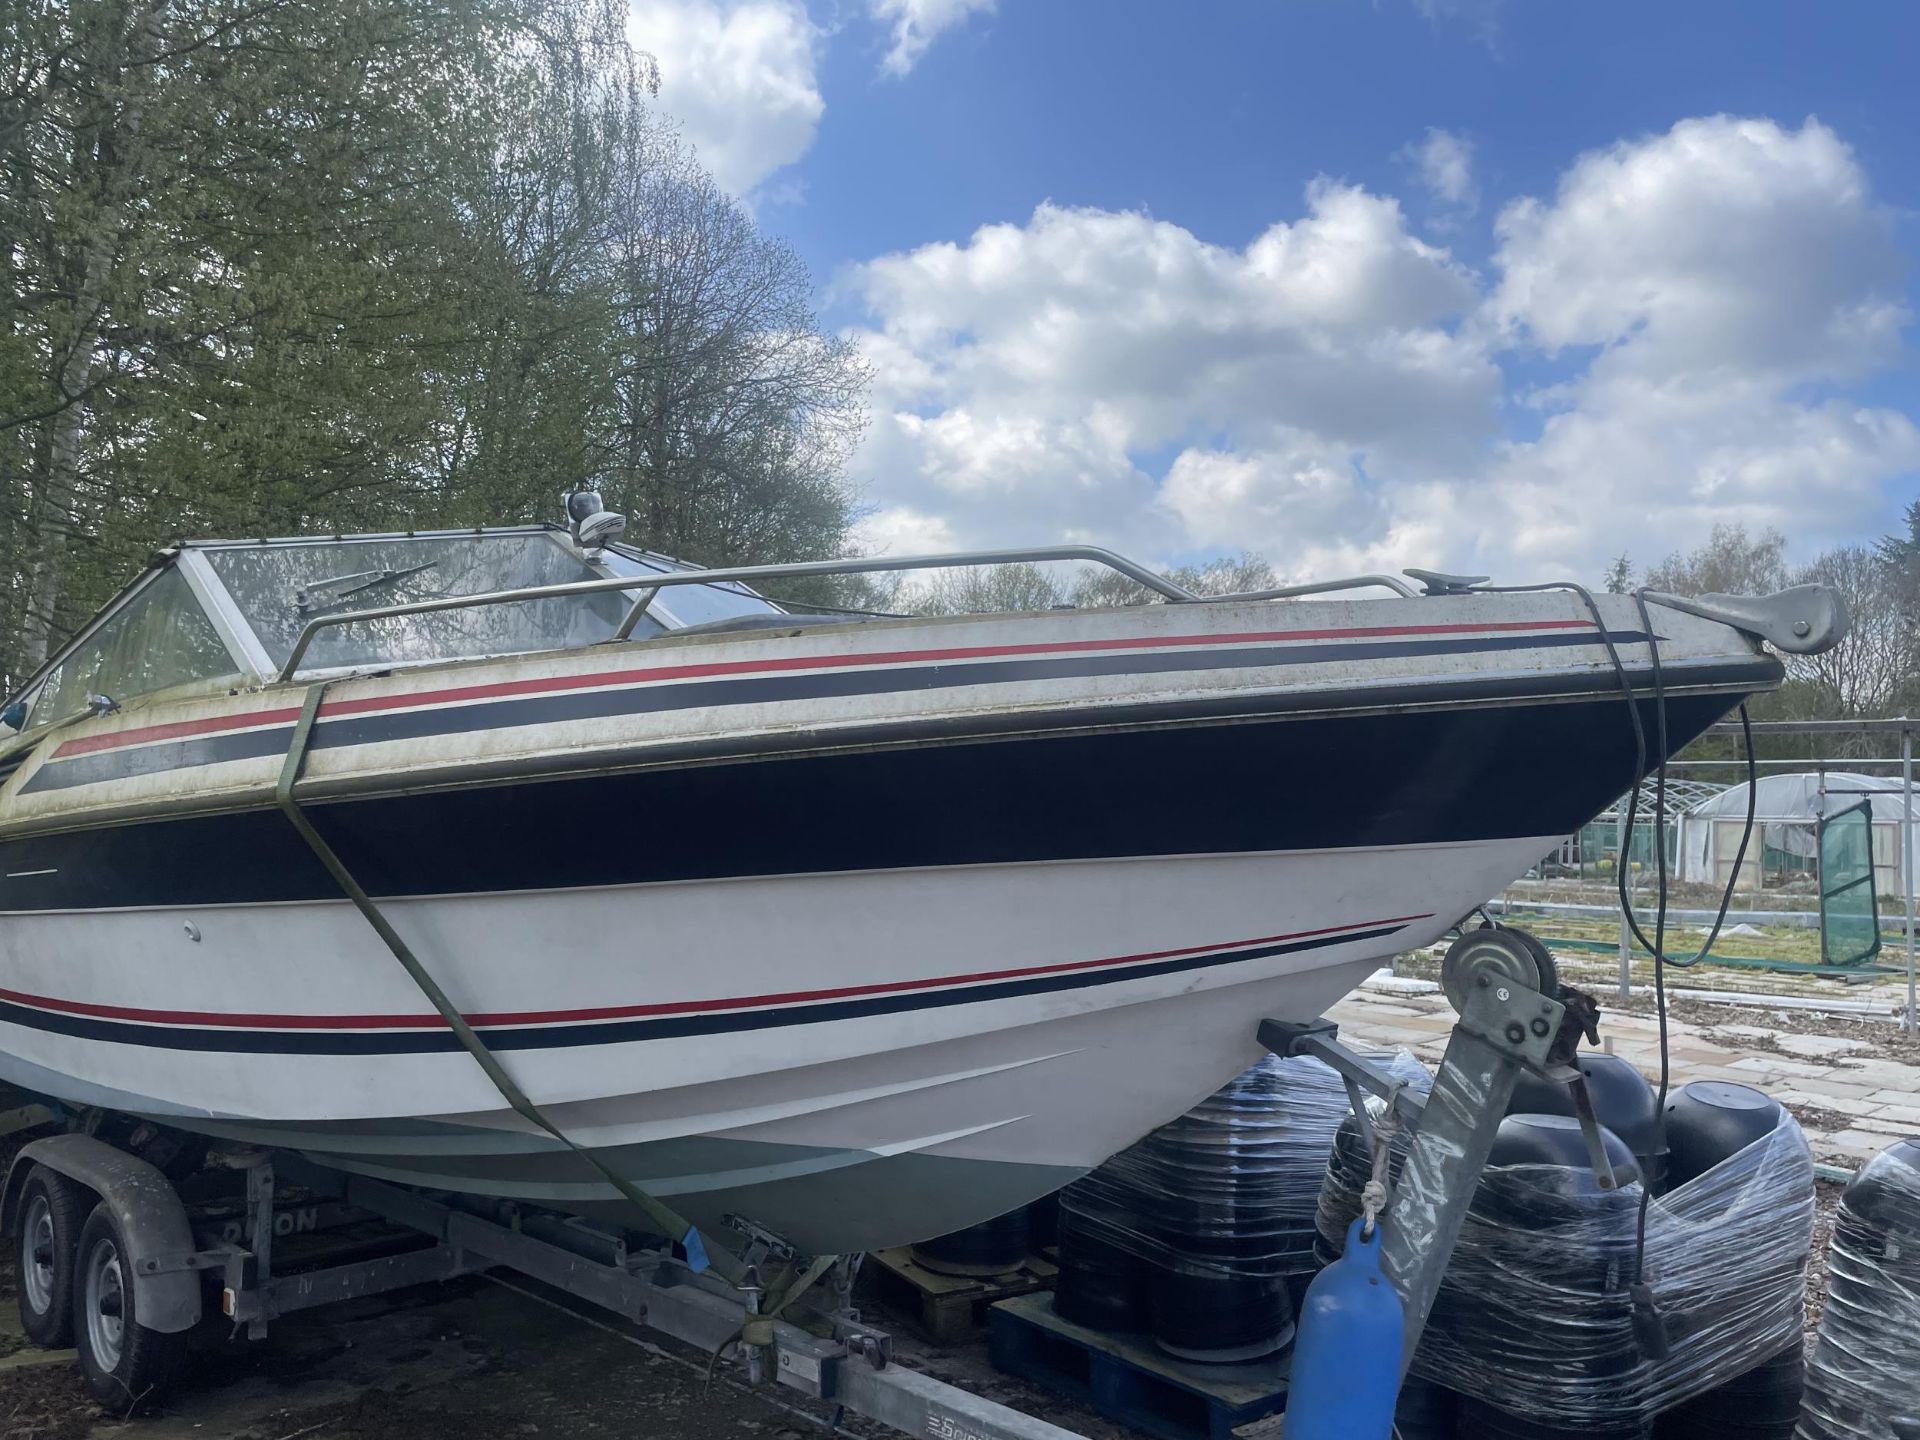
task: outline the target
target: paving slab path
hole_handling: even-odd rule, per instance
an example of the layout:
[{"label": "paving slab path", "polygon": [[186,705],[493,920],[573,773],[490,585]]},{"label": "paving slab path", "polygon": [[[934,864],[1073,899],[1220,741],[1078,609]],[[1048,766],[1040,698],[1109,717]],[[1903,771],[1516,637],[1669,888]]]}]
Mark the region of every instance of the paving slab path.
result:
[{"label": "paving slab path", "polygon": [[[1703,1079],[1726,1080],[1752,1085],[1781,1101],[1799,1118],[1817,1160],[1851,1169],[1903,1136],[1920,1136],[1920,1065],[1858,1052],[1874,1049],[1874,1041],[1857,1036],[1808,1034],[1804,1017],[1791,1030],[1731,1018],[1724,1024],[1701,1023],[1669,1015],[1672,1086]],[[1456,1015],[1439,992],[1409,993],[1402,976],[1368,982],[1329,1012],[1347,1040],[1371,1047],[1407,1049],[1429,1064],[1439,1063]],[[1659,1028],[1653,1015],[1615,1009],[1603,1014],[1602,1033],[1607,1046],[1655,1079],[1659,1070]]]}]

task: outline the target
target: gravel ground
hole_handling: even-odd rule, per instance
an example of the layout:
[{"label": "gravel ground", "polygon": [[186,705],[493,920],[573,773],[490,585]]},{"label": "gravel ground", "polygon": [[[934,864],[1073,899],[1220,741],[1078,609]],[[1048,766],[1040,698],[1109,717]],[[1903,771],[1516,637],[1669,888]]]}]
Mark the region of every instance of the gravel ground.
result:
[{"label": "gravel ground", "polygon": [[1816,1211],[1812,1252],[1810,1258],[1807,1292],[1806,1334],[1809,1351],[1827,1298],[1827,1271],[1835,1217],[1844,1188],[1835,1182],[1819,1181],[1816,1185]]},{"label": "gravel ground", "polygon": [[0,1435],[9,1440],[86,1440],[95,1424],[113,1419],[91,1403],[82,1388],[76,1370],[69,1366],[41,1366],[0,1375]]},{"label": "gravel ground", "polygon": [[[0,1440],[481,1440],[670,1437],[674,1440],[814,1440],[827,1434],[831,1411],[783,1387],[749,1388],[726,1366],[709,1382],[704,1355],[639,1328],[587,1317],[523,1284],[476,1277],[300,1315],[278,1323],[268,1341],[250,1344],[199,1331],[183,1384],[157,1414],[128,1422],[91,1401],[71,1360],[0,1370]],[[984,1342],[938,1350],[916,1343],[904,1325],[895,1325],[898,1361],[1097,1440],[1138,1440],[1130,1432],[992,1370]],[[18,1341],[10,1256],[0,1263],[0,1340]],[[842,1417],[835,1434],[871,1440],[897,1433],[857,1417]]]}]

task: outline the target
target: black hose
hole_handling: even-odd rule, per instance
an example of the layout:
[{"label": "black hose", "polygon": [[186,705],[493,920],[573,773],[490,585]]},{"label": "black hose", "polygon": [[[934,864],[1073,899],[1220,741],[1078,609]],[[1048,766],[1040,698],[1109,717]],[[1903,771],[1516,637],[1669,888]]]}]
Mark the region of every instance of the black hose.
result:
[{"label": "black hose", "polygon": [[[1666,955],[1664,948],[1669,882],[1665,843],[1666,779],[1669,756],[1666,696],[1659,644],[1643,587],[1634,597],[1650,659],[1658,745],[1655,792],[1655,842],[1656,882],[1654,936],[1649,940],[1634,914],[1627,886],[1629,852],[1638,810],[1641,778],[1647,773],[1648,748],[1645,727],[1629,674],[1590,590],[1575,582],[1551,582],[1528,586],[1486,587],[1506,594],[1565,590],[1578,596],[1588,611],[1618,679],[1628,712],[1636,756],[1625,822],[1626,847],[1616,859],[1616,881],[1622,914],[1633,938],[1653,957],[1660,1061],[1657,1117],[1662,1128],[1671,1080],[1670,1032],[1664,973],[1667,964],[1687,969],[1707,959],[1724,925],[1754,829],[1757,810],[1757,764],[1748,709],[1744,700],[1739,707],[1747,762],[1749,795],[1746,822],[1733,866],[1705,942],[1693,956],[1683,959]],[[1636,1224],[1635,1276],[1644,1282],[1646,1231],[1652,1190],[1643,1184]]]}]

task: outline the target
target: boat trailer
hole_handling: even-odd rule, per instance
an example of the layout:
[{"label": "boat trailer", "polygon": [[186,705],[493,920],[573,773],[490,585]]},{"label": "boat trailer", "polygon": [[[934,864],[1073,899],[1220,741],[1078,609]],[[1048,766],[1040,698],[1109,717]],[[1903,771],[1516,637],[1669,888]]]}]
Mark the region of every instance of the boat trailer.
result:
[{"label": "boat trailer", "polygon": [[[739,1365],[752,1384],[776,1383],[927,1440],[1076,1440],[1073,1433],[895,1363],[890,1336],[866,1322],[852,1302],[858,1257],[806,1264],[775,1238],[742,1221],[744,1277],[737,1286],[671,1245],[637,1246],[626,1235],[588,1222],[502,1203],[481,1214],[457,1201],[319,1165],[289,1152],[243,1152],[234,1163],[245,1175],[245,1210],[222,1225],[196,1219],[174,1184],[153,1164],[86,1132],[36,1138],[21,1149],[6,1178],[0,1216],[9,1235],[21,1231],[22,1194],[31,1179],[80,1187],[111,1217],[124,1254],[131,1305],[116,1309],[109,1331],[119,1338],[123,1322],[177,1337],[200,1323],[211,1296],[237,1333],[261,1339],[273,1320],[313,1307],[501,1268]],[[1592,1040],[1596,1009],[1587,997],[1560,987],[1546,949],[1522,931],[1491,927],[1467,932],[1449,951],[1441,980],[1459,1016],[1429,1096],[1422,1097],[1340,1042],[1332,1022],[1261,1021],[1258,1038],[1278,1055],[1317,1057],[1341,1073],[1364,1137],[1373,1144],[1368,1099],[1390,1107],[1412,1136],[1411,1152],[1388,1214],[1381,1263],[1404,1303],[1403,1370],[1414,1353],[1515,1083],[1525,1070],[1569,1086],[1603,1187],[1634,1179],[1610,1169],[1573,1054],[1583,1035]],[[425,1243],[404,1251],[310,1270],[275,1271],[275,1238],[290,1230],[370,1215]],[[76,1344],[98,1346],[102,1326],[76,1316]],[[133,1395],[166,1377],[121,1377]],[[298,1212],[285,1207],[283,1184],[298,1187]],[[110,1373],[126,1356],[117,1352],[94,1360]],[[784,1283],[784,1298],[768,1305],[774,1282]]]}]

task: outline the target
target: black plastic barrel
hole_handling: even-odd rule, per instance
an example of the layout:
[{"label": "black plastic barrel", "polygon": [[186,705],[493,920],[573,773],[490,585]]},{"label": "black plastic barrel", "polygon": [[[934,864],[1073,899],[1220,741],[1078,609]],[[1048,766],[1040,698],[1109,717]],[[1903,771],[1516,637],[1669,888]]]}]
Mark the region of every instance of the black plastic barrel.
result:
[{"label": "black plastic barrel", "polygon": [[1271,1354],[1289,1344],[1294,1334],[1293,1311],[1284,1274],[1259,1269],[1265,1262],[1225,1254],[1172,1259],[1152,1265],[1149,1280],[1154,1344],[1176,1357],[1206,1363],[1235,1363]]},{"label": "black plastic barrel", "polygon": [[1059,1267],[1053,1301],[1054,1312],[1063,1319],[1098,1331],[1145,1332],[1151,1319],[1147,1264],[1131,1237],[1140,1233],[1143,1222],[1138,1216],[1117,1212],[1095,1184],[1080,1180],[1061,1192],[1058,1214]]},{"label": "black plastic barrel", "polygon": [[1668,1183],[1673,1189],[1689,1183],[1776,1129],[1785,1113],[1780,1103],[1756,1089],[1735,1083],[1716,1081],[1695,1081],[1671,1093],[1666,1107],[1666,1127],[1670,1154]]},{"label": "black plastic barrel", "polygon": [[1799,1340],[1769,1360],[1704,1395],[1667,1411],[1657,1420],[1654,1429],[1655,1440],[1791,1440],[1799,1417],[1805,1380],[1804,1346]]},{"label": "black plastic barrel", "polygon": [[1026,1208],[1028,1223],[1030,1248],[1036,1253],[1058,1244],[1059,1204],[1058,1191],[1030,1203]]},{"label": "black plastic barrel", "polygon": [[[1423,1375],[1462,1390],[1459,1435],[1496,1440],[1645,1439],[1643,1361],[1632,1341],[1630,1293],[1639,1186],[1601,1190],[1576,1119],[1555,1115],[1516,1115],[1503,1120],[1451,1268],[1439,1291],[1417,1363]],[[1626,1143],[1603,1127],[1600,1138],[1616,1170],[1635,1163]],[[1524,1282],[1525,1303],[1512,1293],[1516,1275]]]},{"label": "black plastic barrel", "polygon": [[1459,1400],[1455,1393],[1437,1384],[1410,1374],[1402,1384],[1394,1415],[1395,1440],[1455,1440]]},{"label": "black plastic barrel", "polygon": [[[1315,1213],[1334,1130],[1349,1110],[1348,1092],[1337,1073],[1316,1059],[1268,1057],[1120,1157],[1137,1186],[1141,1211],[1161,1241],[1150,1256],[1154,1341],[1181,1358],[1226,1362],[1252,1358],[1282,1348],[1292,1336],[1295,1303],[1315,1272]],[[1390,1066],[1410,1084],[1427,1078],[1411,1061]]]},{"label": "black plastic barrel", "polygon": [[[1619,1136],[1638,1161],[1643,1183],[1657,1195],[1665,1192],[1669,1165],[1668,1146],[1656,1089],[1631,1062],[1619,1056],[1589,1052],[1577,1060],[1599,1123]],[[1547,1114],[1574,1116],[1575,1110],[1571,1091],[1566,1086],[1524,1073],[1507,1108],[1507,1114]]]},{"label": "black plastic barrel", "polygon": [[988,1221],[912,1245],[912,1259],[928,1271],[959,1276],[992,1276],[1019,1269],[1029,1251],[1029,1225],[1025,1206]]},{"label": "black plastic barrel", "polygon": [[1542,1423],[1512,1415],[1471,1397],[1463,1397],[1459,1407],[1457,1440],[1648,1440],[1652,1432],[1645,1422],[1631,1421],[1613,1425],[1598,1425],[1573,1421],[1564,1424]]},{"label": "black plastic barrel", "polygon": [[[1598,1192],[1599,1183],[1579,1121],[1571,1116],[1555,1114],[1511,1114],[1501,1123],[1487,1160],[1488,1167],[1539,1165],[1561,1167],[1573,1173],[1573,1185],[1583,1193]],[[1632,1174],[1633,1156],[1625,1141],[1603,1124],[1599,1132],[1611,1166],[1616,1170]]]},{"label": "black plastic barrel", "polygon": [[1247,1097],[1230,1087],[1136,1146],[1144,1169],[1156,1182],[1142,1188],[1148,1216],[1163,1242],[1149,1269],[1153,1339],[1160,1348],[1183,1359],[1227,1363],[1269,1354],[1285,1345],[1293,1334],[1293,1309],[1286,1281],[1300,1248],[1311,1254],[1304,1201],[1295,1203],[1286,1176],[1293,1164],[1286,1127],[1264,1106],[1247,1106]]},{"label": "black plastic barrel", "polygon": [[1800,1440],[1876,1440],[1899,1433],[1895,1420],[1920,1415],[1920,1347],[1913,1338],[1920,1327],[1920,1140],[1904,1140],[1873,1158],[1850,1182],[1837,1213],[1829,1261],[1828,1296],[1808,1370],[1799,1432]]},{"label": "black plastic barrel", "polygon": [[[1317,1267],[1323,1267],[1343,1255],[1348,1230],[1362,1212],[1362,1192],[1372,1176],[1373,1157],[1354,1116],[1350,1112],[1335,1131],[1317,1205],[1314,1256]],[[1394,1132],[1389,1169],[1390,1186],[1397,1187],[1413,1141],[1413,1130],[1401,1125]]]}]

